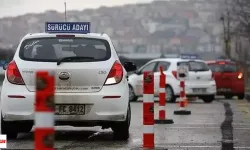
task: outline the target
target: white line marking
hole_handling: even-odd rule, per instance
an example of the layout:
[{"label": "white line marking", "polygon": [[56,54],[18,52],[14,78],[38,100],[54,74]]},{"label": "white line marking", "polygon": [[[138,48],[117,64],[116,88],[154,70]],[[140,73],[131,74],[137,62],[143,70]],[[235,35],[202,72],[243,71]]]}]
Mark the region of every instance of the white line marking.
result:
[{"label": "white line marking", "polygon": [[[219,127],[208,127],[204,126],[202,127],[166,127],[166,129],[200,129],[207,128],[214,129],[218,129],[221,127],[217,126]],[[250,128],[233,128],[236,130],[250,130]]]},{"label": "white line marking", "polygon": [[250,147],[233,147],[236,149],[250,149]]},{"label": "white line marking", "polygon": [[250,128],[234,128],[232,129],[239,130],[250,130]]},{"label": "white line marking", "polygon": [[175,129],[200,129],[209,128],[214,129],[218,129],[221,127],[207,127],[203,126],[205,127],[166,127],[166,129],[172,129],[170,128]]},{"label": "white line marking", "polygon": [[219,123],[208,123],[204,122],[206,123],[187,123],[183,124],[179,123],[175,123],[175,125],[209,125],[207,124],[212,125],[222,125]]},{"label": "white line marking", "polygon": [[[169,146],[167,145],[163,147],[170,148],[221,148],[221,146],[171,146],[173,145]],[[250,147],[233,147],[236,149],[250,149]]]},{"label": "white line marking", "polygon": [[178,148],[176,147],[181,148],[221,148],[221,146],[165,146],[168,148]]}]

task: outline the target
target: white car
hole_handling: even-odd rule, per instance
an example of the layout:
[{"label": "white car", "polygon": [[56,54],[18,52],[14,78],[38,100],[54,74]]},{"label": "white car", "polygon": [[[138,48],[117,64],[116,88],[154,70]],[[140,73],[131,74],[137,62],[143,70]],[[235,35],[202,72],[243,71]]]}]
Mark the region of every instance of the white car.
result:
[{"label": "white car", "polygon": [[160,78],[159,66],[163,66],[166,77],[166,100],[169,102],[175,102],[177,97],[179,97],[180,93],[180,82],[177,78],[177,62],[184,63],[189,63],[189,68],[188,79],[186,79],[185,84],[186,97],[198,97],[202,99],[205,103],[209,103],[213,101],[216,93],[216,84],[211,71],[205,62],[201,60],[195,59],[196,60],[177,58],[161,58],[159,59],[155,59],[147,63],[139,69],[133,74],[129,76],[130,97],[130,101],[136,101],[139,96],[140,98],[143,94],[143,71],[154,71],[154,84],[155,96],[159,96],[159,76]]},{"label": "white car", "polygon": [[132,63],[128,62],[121,64],[114,47],[109,36],[105,34],[91,33],[84,34],[74,33],[37,33],[33,34],[28,34],[22,38],[12,61],[5,66],[6,72],[1,91],[1,117],[2,127],[1,125],[2,134],[6,134],[10,138],[16,138],[19,132],[28,132],[32,129],[34,117],[35,87],[35,76],[37,71],[46,70],[55,77],[55,100],[56,106],[55,119],[56,125],[89,126],[101,126],[104,128],[112,128],[117,139],[126,140],[129,138],[129,132],[131,113],[129,101],[129,89],[127,75],[127,71],[132,71],[136,70],[136,66]]}]

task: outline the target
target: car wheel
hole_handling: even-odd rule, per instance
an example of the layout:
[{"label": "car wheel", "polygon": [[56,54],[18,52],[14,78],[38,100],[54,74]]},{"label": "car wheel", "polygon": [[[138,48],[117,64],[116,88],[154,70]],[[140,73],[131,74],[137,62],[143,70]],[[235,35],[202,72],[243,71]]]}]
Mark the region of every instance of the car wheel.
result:
[{"label": "car wheel", "polygon": [[8,140],[9,139],[13,139],[17,138],[18,134],[17,128],[18,129],[19,127],[14,123],[16,122],[8,122],[3,120],[2,115],[1,118],[1,134],[3,134],[7,135]]},{"label": "car wheel", "polygon": [[129,101],[137,101],[138,97],[137,95],[136,97],[134,90],[130,84],[129,86]]},{"label": "car wheel", "polygon": [[202,98],[205,103],[209,103],[214,102],[212,101],[216,98],[215,97],[214,95],[211,95],[207,96],[203,96]]},{"label": "car wheel", "polygon": [[245,95],[243,94],[239,95],[238,94],[238,99],[243,100],[245,97]]},{"label": "car wheel", "polygon": [[166,101],[171,103],[175,103],[176,101],[176,96],[175,96],[172,88],[170,87],[172,86],[167,85],[165,89],[166,95]]},{"label": "car wheel", "polygon": [[233,95],[225,95],[225,98],[228,99],[232,99],[233,97]]},{"label": "car wheel", "polygon": [[115,123],[112,127],[111,127],[114,133],[114,139],[117,140],[128,140],[129,136],[129,130],[131,118],[131,108],[129,103],[128,107],[127,116],[125,121]]}]

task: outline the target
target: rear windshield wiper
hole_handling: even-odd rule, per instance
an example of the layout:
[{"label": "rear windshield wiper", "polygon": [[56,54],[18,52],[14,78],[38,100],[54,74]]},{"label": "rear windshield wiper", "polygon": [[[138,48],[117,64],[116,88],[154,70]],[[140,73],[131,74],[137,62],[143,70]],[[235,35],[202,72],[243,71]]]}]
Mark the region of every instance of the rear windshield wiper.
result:
[{"label": "rear windshield wiper", "polygon": [[57,65],[59,65],[63,62],[69,62],[75,60],[91,59],[94,59],[94,57],[90,57],[78,56],[72,56],[70,57],[66,57],[62,58],[57,61]]}]

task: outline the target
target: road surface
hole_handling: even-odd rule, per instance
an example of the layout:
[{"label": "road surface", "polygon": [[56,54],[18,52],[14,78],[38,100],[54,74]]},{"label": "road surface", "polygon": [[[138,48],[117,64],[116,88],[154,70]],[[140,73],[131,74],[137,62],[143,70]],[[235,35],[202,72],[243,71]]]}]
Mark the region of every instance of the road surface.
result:
[{"label": "road surface", "polygon": [[[192,114],[187,116],[179,116],[173,115],[173,111],[178,109],[178,104],[167,104],[167,119],[174,119],[174,124],[162,125],[155,125],[155,143],[156,149],[181,150],[187,149],[194,150],[233,150],[233,148],[236,150],[250,149],[250,103],[245,100],[227,100],[219,99],[210,104],[205,104],[201,101],[190,102],[187,108],[192,111]],[[142,102],[131,102],[132,112],[132,119],[130,131],[130,138],[127,142],[123,141],[114,141],[112,137],[112,132],[110,129],[102,130],[98,127],[90,128],[79,128],[66,126],[64,127],[56,127],[56,141],[55,146],[57,149],[74,150],[88,150],[92,149],[99,150],[133,150],[142,149]],[[25,134],[20,134],[17,140],[7,140],[7,149],[33,149],[33,132]],[[155,118],[158,118],[158,103],[155,103]]]}]

